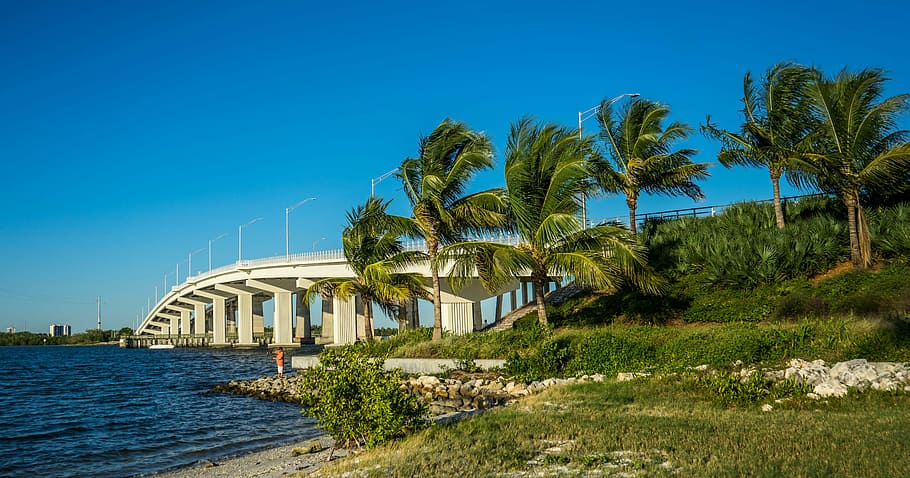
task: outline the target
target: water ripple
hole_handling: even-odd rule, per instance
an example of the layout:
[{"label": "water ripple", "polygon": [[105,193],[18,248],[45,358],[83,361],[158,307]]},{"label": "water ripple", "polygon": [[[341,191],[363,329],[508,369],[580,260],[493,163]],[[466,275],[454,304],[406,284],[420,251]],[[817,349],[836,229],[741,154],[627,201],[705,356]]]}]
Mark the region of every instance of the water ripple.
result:
[{"label": "water ripple", "polygon": [[267,351],[188,349],[156,350],[107,347],[45,347],[0,347],[0,461],[3,465],[0,476],[12,478],[38,476],[70,476],[125,477],[151,474],[208,460],[212,461],[306,438],[317,433],[311,421],[303,417],[296,406],[236,396],[203,394],[211,384],[273,373],[273,363]]}]

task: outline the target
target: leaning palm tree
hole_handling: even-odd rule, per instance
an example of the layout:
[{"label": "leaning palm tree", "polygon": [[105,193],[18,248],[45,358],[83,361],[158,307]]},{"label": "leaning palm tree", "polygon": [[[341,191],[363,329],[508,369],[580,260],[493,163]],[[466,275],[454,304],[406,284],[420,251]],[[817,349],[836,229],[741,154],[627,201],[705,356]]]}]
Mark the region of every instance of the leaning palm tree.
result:
[{"label": "leaning palm tree", "polygon": [[418,235],[425,240],[431,267],[431,282],[434,310],[433,341],[442,338],[441,297],[439,273],[436,258],[442,245],[462,240],[471,233],[502,226],[505,222],[505,215],[498,211],[502,208],[501,190],[493,189],[466,195],[467,185],[476,172],[493,167],[491,142],[485,135],[471,130],[463,123],[445,119],[430,135],[420,138],[418,157],[406,159],[401,165],[399,174],[403,187],[412,207],[414,224],[419,231]]},{"label": "leaning palm tree", "polygon": [[686,196],[696,200],[704,198],[701,188],[693,182],[708,177],[707,163],[693,163],[691,157],[697,152],[692,149],[673,149],[676,142],[687,138],[691,131],[691,127],[679,122],[674,122],[664,127],[662,123],[670,113],[670,107],[638,97],[634,99],[615,117],[609,100],[602,103],[597,116],[601,131],[599,135],[604,144],[609,160],[593,160],[594,177],[598,187],[606,193],[624,193],[629,210],[629,224],[632,234],[637,233],[636,210],[641,193]]},{"label": "leaning palm tree", "polygon": [[910,110],[910,95],[906,94],[883,98],[884,84],[888,80],[881,69],[865,69],[856,73],[844,69],[833,79],[826,78],[816,70],[807,89],[807,95],[820,123],[810,157],[816,166],[815,175],[807,180],[824,190],[838,195],[847,208],[851,253],[851,259],[855,267],[866,268],[872,264],[871,243],[860,194],[872,188],[880,188],[904,180],[910,170],[910,131],[897,129],[899,115]]},{"label": "leaning palm tree", "polygon": [[343,253],[354,274],[353,278],[342,277],[321,279],[308,288],[304,297],[304,301],[312,301],[318,293],[326,291],[345,299],[358,295],[364,303],[365,340],[371,341],[374,329],[373,318],[373,302],[377,303],[388,315],[394,314],[399,304],[410,298],[426,296],[421,274],[396,272],[403,268],[425,260],[423,253],[404,250],[398,237],[406,233],[410,222],[405,219],[385,214],[389,203],[377,198],[369,198],[366,203],[355,208],[347,214],[348,225],[342,232]]},{"label": "leaning palm tree", "polygon": [[498,290],[519,276],[530,275],[534,290],[539,322],[545,328],[548,322],[544,302],[544,287],[553,277],[572,276],[578,284],[598,288],[614,287],[627,282],[653,293],[658,290],[661,281],[648,269],[643,248],[625,229],[601,225],[584,230],[576,218],[580,208],[578,197],[586,187],[590,172],[585,158],[591,154],[592,138],[578,139],[577,132],[551,124],[540,125],[527,118],[512,125],[507,145],[505,171],[506,203],[511,221],[510,227],[520,238],[518,246],[489,242],[464,242],[448,245],[439,258],[453,265],[451,275],[455,287],[463,286],[475,272],[486,288],[492,291]]},{"label": "leaning palm tree", "polygon": [[780,178],[787,172],[797,175],[800,168],[806,168],[801,152],[811,132],[813,122],[803,93],[811,75],[811,69],[791,63],[785,62],[772,66],[763,76],[758,87],[754,82],[750,73],[745,73],[743,89],[743,121],[739,134],[724,130],[711,123],[710,115],[700,129],[707,137],[720,141],[722,146],[717,158],[725,167],[740,166],[763,167],[769,171],[773,192],[773,203],[777,228],[783,229],[785,224],[780,191]]}]

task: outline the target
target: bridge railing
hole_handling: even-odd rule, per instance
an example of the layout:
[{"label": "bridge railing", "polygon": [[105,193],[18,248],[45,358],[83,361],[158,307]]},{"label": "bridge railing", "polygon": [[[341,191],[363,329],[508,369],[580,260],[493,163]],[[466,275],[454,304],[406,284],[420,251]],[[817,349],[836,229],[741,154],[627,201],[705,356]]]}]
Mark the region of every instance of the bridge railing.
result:
[{"label": "bridge railing", "polygon": [[[685,217],[701,217],[714,216],[733,206],[746,202],[758,204],[765,204],[773,202],[773,198],[764,200],[744,201],[719,205],[696,207],[645,213],[636,216],[637,222],[643,225],[647,220],[662,219],[677,219]],[[623,216],[617,216],[595,219],[588,219],[589,226],[593,226],[599,224],[619,224],[624,227],[628,227],[628,215]],[[782,197],[781,201],[785,204],[790,201],[813,197],[823,197],[828,195],[816,193],[818,194],[810,194]]]}]

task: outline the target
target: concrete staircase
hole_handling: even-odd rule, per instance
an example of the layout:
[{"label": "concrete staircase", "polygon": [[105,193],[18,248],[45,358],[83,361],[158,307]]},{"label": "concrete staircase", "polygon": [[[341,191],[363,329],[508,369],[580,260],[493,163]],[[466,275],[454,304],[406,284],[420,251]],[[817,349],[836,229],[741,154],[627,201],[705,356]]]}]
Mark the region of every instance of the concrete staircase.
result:
[{"label": "concrete staircase", "polygon": [[[533,301],[525,305],[514,310],[496,322],[483,329],[483,331],[501,331],[509,329],[513,327],[515,321],[536,310],[536,303]],[[550,305],[558,304],[568,299],[578,295],[589,290],[574,283],[572,283],[550,292],[545,295],[545,304]]]}]

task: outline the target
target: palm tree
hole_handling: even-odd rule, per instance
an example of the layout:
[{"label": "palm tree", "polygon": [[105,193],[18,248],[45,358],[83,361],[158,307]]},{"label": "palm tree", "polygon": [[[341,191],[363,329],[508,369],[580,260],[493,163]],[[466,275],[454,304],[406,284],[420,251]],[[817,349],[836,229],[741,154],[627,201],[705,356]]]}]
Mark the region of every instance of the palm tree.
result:
[{"label": "palm tree", "polygon": [[799,152],[812,130],[812,122],[805,99],[804,91],[811,75],[811,70],[792,63],[783,62],[772,66],[761,79],[760,86],[756,86],[749,72],[744,76],[743,111],[744,120],[739,133],[728,132],[712,124],[709,116],[700,131],[708,137],[718,140],[723,144],[717,159],[726,167],[741,166],[763,167],[768,169],[773,189],[773,202],[777,228],[784,229],[785,223],[780,192],[780,178],[786,171],[795,174],[804,163]]},{"label": "palm tree", "polygon": [[414,224],[419,231],[418,235],[426,241],[427,253],[431,268],[431,281],[434,310],[433,341],[442,338],[441,301],[440,282],[436,259],[441,245],[463,240],[467,234],[505,225],[505,216],[500,211],[502,207],[501,190],[495,189],[465,195],[468,184],[476,172],[493,167],[491,142],[484,134],[472,131],[464,123],[446,119],[436,127],[430,135],[420,138],[418,157],[406,159],[401,165],[399,174],[403,187],[412,207]]},{"label": "palm tree", "polygon": [[510,228],[520,236],[520,245],[510,245],[488,242],[462,242],[447,246],[439,258],[454,265],[451,274],[455,287],[462,286],[475,271],[488,291],[498,290],[516,277],[530,274],[535,294],[539,323],[545,328],[548,322],[544,302],[544,287],[553,277],[573,276],[578,284],[598,288],[613,287],[628,282],[655,293],[661,284],[647,267],[644,250],[625,229],[609,226],[599,226],[583,229],[577,219],[579,208],[578,197],[586,187],[590,172],[585,159],[591,152],[592,138],[579,139],[575,131],[551,124],[540,125],[527,118],[512,125],[507,145],[505,171],[506,203],[511,221]]},{"label": "palm tree", "polygon": [[594,177],[598,187],[608,193],[624,193],[629,208],[630,232],[636,234],[636,211],[640,193],[676,196],[684,195],[696,200],[704,198],[702,190],[692,181],[708,177],[707,163],[693,163],[690,158],[697,152],[692,149],[673,150],[674,143],[687,138],[691,131],[691,127],[679,122],[673,122],[664,128],[662,123],[671,111],[668,107],[639,97],[632,100],[615,118],[609,100],[602,103],[597,116],[601,129],[599,136],[605,145],[610,160],[593,160]]},{"label": "palm tree", "polygon": [[404,251],[398,238],[407,231],[409,220],[386,214],[389,202],[384,202],[379,198],[371,198],[347,213],[348,226],[342,232],[343,253],[354,274],[353,278],[338,277],[321,279],[308,288],[304,298],[308,302],[312,301],[317,293],[326,291],[345,299],[358,295],[364,302],[365,340],[371,341],[374,329],[373,318],[373,302],[377,303],[390,316],[394,314],[399,304],[412,297],[425,297],[421,274],[414,273],[401,273],[396,271],[425,260],[423,253]]},{"label": "palm tree", "polygon": [[869,232],[860,195],[871,188],[882,188],[906,178],[910,167],[910,131],[897,129],[898,116],[910,109],[910,95],[906,94],[883,98],[884,83],[888,80],[881,69],[865,69],[856,73],[843,69],[832,79],[825,78],[820,71],[815,71],[807,89],[807,95],[820,124],[811,155],[816,167],[815,176],[807,180],[824,190],[837,194],[844,203],[847,209],[852,263],[859,268],[869,267],[872,262]]}]

